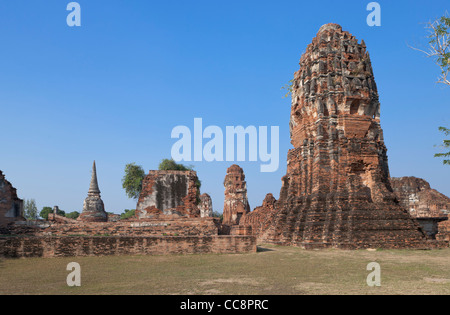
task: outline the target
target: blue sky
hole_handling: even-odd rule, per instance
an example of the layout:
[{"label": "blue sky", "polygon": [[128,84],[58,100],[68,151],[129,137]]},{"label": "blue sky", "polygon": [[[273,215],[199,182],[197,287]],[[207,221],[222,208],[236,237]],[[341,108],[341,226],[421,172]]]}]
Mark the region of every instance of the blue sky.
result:
[{"label": "blue sky", "polygon": [[[416,176],[428,180],[432,187],[450,196],[450,169],[432,156],[443,139],[438,126],[450,126],[450,88],[435,83],[440,72],[430,59],[406,45],[426,46],[424,23],[440,16],[450,9],[448,0],[414,1],[380,1],[382,27],[369,27],[366,22],[368,1],[359,0],[335,1],[233,1],[120,1],[80,0],[82,27],[68,27],[66,6],[70,1],[54,0],[38,1],[0,0],[0,168],[17,189],[20,198],[35,198],[39,208],[57,205],[65,211],[80,211],[89,186],[92,162],[96,160],[100,187],[107,211],[119,213],[136,205],[135,201],[128,199],[120,185],[125,163],[136,162],[146,170],[155,169],[163,158],[168,158],[175,140],[170,138],[174,126],[185,125],[193,129],[194,117],[203,118],[203,125],[230,126],[280,126],[280,169],[274,173],[259,173],[260,162],[239,162],[246,174],[250,204],[252,208],[260,205],[266,193],[272,192],[278,198],[282,178],[286,171],[286,154],[290,146],[289,127],[290,101],[281,89],[298,69],[300,56],[322,25],[331,22],[340,24],[360,40],[364,39],[370,53],[381,100],[381,122],[388,151],[391,176]],[[192,162],[202,182],[202,191],[212,195],[215,210],[221,212],[224,198],[223,180],[230,162]]]}]

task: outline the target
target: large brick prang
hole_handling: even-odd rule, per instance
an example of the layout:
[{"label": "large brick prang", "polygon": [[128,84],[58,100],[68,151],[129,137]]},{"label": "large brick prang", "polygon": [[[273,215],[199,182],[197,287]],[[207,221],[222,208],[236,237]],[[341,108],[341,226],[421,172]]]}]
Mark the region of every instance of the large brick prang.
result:
[{"label": "large brick prang", "polygon": [[371,62],[364,41],[359,42],[356,38],[337,24],[328,24],[321,27],[317,35],[300,59],[300,70],[294,74],[290,122],[291,142],[294,148],[288,152],[287,173],[284,177],[279,199],[275,204],[272,221],[266,230],[259,234],[260,241],[286,245],[295,245],[307,248],[335,247],[342,248],[413,248],[425,246],[426,236],[418,224],[398,202],[391,186],[386,148],[380,123],[380,102]]}]

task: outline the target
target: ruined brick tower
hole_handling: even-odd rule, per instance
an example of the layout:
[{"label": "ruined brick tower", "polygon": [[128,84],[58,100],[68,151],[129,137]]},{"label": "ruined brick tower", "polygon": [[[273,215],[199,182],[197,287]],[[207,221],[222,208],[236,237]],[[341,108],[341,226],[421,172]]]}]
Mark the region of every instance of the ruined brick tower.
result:
[{"label": "ruined brick tower", "polygon": [[88,193],[88,197],[85,199],[82,212],[78,219],[79,220],[89,222],[104,222],[108,221],[108,216],[104,208],[104,204],[101,198],[100,192],[98,184],[95,160],[93,165],[91,181]]},{"label": "ruined brick tower", "polygon": [[12,222],[19,221],[25,221],[24,214],[23,204],[23,200],[18,198],[16,188],[14,188],[10,182],[6,180],[5,176],[3,174],[0,170],[0,227],[5,226]]},{"label": "ruined brick tower", "polygon": [[284,177],[280,197],[276,204],[276,214],[269,228],[260,235],[264,241],[287,245],[296,245],[308,248],[327,247],[354,248],[380,247],[389,248],[423,246],[425,237],[418,225],[398,203],[390,185],[388,162],[380,121],[380,103],[369,56],[364,41],[358,43],[357,39],[335,23],[322,26],[300,60],[300,70],[295,73],[292,92],[292,103],[290,125],[291,139],[294,149],[289,150],[287,173]]},{"label": "ruined brick tower", "polygon": [[247,193],[247,189],[244,172],[240,166],[236,165],[233,165],[227,169],[227,174],[224,181],[225,191],[225,197],[223,213],[223,224],[231,226],[239,224],[241,218],[250,212],[250,207],[248,202]]}]

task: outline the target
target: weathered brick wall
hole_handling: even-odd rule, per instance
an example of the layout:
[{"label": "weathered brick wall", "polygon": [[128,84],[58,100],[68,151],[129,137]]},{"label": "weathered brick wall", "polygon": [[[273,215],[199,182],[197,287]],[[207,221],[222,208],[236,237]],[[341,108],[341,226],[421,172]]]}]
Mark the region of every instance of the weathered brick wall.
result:
[{"label": "weathered brick wall", "polygon": [[391,185],[399,200],[401,205],[410,212],[413,217],[422,218],[445,218],[450,210],[450,198],[441,193],[436,190],[431,188],[429,183],[423,179],[414,177],[402,177],[400,178],[391,178]]},{"label": "weathered brick wall", "polygon": [[256,208],[251,212],[245,215],[241,220],[239,224],[242,225],[248,225],[252,227],[252,230],[255,235],[259,235],[263,233],[270,225],[274,218],[276,214],[275,207],[276,200],[270,192],[266,196],[263,202],[262,206]]},{"label": "weathered brick wall", "polygon": [[40,257],[48,258],[53,257],[101,256],[120,255],[156,255],[179,254],[230,253],[241,253],[256,252],[256,241],[254,236],[220,236],[198,237],[191,236],[169,237],[131,237],[123,236],[107,237],[81,236],[79,237],[6,237],[0,238],[0,257],[5,258],[17,258]]},{"label": "weathered brick wall", "polygon": [[450,221],[442,221],[444,222],[440,222],[438,226],[438,233],[435,237],[439,240],[450,242]]},{"label": "weathered brick wall", "polygon": [[[218,230],[219,224],[216,218],[184,218],[160,220],[145,219],[133,221],[134,220],[128,220],[116,222],[83,222],[72,220],[65,218],[63,221],[59,220],[60,216],[56,216],[56,221],[49,222],[50,226],[43,228],[18,225],[10,228],[11,234],[20,235],[30,235],[41,236],[48,235],[69,236],[84,235],[101,236],[99,235],[108,236],[211,236],[219,234]],[[54,215],[52,214],[48,217],[53,219]]]}]

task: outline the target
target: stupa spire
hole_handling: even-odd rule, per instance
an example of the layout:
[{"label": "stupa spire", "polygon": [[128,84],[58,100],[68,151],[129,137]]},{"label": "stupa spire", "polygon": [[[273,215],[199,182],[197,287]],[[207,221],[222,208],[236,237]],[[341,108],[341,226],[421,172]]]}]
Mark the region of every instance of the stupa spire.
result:
[{"label": "stupa spire", "polygon": [[91,222],[104,222],[108,221],[108,215],[105,211],[103,202],[100,195],[100,191],[98,185],[97,175],[96,170],[96,164],[94,160],[92,171],[92,176],[87,198],[85,199],[82,212],[78,220],[82,221]]},{"label": "stupa spire", "polygon": [[93,164],[91,181],[88,194],[100,194],[100,190],[99,190],[97,177],[96,168],[96,164],[94,160]]}]

